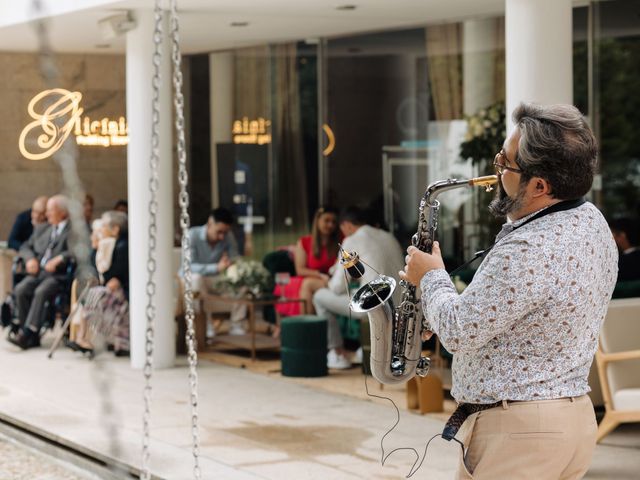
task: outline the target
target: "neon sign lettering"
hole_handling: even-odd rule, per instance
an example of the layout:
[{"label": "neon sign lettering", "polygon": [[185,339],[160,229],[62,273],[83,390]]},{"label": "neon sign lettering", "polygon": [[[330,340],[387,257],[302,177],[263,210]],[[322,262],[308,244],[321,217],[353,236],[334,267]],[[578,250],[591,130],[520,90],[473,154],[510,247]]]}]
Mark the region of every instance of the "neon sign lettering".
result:
[{"label": "neon sign lettering", "polygon": [[72,132],[76,136],[76,144],[84,146],[124,146],[129,142],[128,129],[125,118],[121,117],[116,121],[105,118],[93,121],[88,117],[81,118],[83,110],[79,105],[83,95],[79,92],[71,92],[64,89],[56,88],[41,92],[32,98],[27,107],[28,114],[33,120],[22,131],[19,138],[19,150],[24,157],[30,160],[42,160],[48,158],[60,149]]}]

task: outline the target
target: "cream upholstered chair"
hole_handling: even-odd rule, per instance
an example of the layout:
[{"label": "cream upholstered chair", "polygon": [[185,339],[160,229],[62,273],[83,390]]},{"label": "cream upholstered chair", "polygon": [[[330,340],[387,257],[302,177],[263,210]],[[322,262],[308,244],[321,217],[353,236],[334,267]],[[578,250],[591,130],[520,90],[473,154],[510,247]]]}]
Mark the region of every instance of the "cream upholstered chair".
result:
[{"label": "cream upholstered chair", "polygon": [[632,422],[640,422],[640,298],[616,299],[610,302],[601,333],[599,347],[596,353],[596,359],[601,387],[605,405],[605,415],[599,426],[597,440],[599,442],[621,423]]}]

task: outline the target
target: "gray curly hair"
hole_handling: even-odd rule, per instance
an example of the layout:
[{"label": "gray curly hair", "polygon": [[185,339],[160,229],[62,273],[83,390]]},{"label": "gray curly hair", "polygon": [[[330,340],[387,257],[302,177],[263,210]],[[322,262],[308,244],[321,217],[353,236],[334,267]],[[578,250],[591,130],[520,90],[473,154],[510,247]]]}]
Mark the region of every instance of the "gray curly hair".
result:
[{"label": "gray curly hair", "polygon": [[522,103],[513,111],[513,119],[521,135],[518,148],[516,163],[524,172],[520,181],[526,182],[533,177],[542,177],[550,183],[552,197],[560,199],[574,199],[585,195],[591,188],[595,171],[597,158],[597,143],[594,135],[586,120],[577,108],[571,105],[555,105],[545,106],[527,103]]}]

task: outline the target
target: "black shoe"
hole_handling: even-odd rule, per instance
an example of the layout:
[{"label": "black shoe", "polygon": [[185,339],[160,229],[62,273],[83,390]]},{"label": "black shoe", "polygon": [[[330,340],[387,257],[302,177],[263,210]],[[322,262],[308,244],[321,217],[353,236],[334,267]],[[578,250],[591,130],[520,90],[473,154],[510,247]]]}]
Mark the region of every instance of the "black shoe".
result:
[{"label": "black shoe", "polygon": [[119,349],[118,350],[114,350],[114,355],[117,357],[126,357],[130,355],[130,351],[129,350],[125,350]]},{"label": "black shoe", "polygon": [[77,352],[88,353],[90,357],[93,357],[93,348],[88,347],[84,347],[81,345],[79,345],[75,342],[69,342],[68,347],[75,352]]},{"label": "black shoe", "polygon": [[9,335],[13,335],[17,334],[21,327],[21,324],[16,320],[17,321],[12,321],[9,326],[10,327],[9,334]]},{"label": "black shoe", "polygon": [[9,342],[17,346],[23,350],[38,347],[40,346],[40,341],[38,333],[34,332],[30,328],[26,328],[21,330],[17,334],[13,335],[8,338]]},{"label": "black shoe", "polygon": [[91,357],[92,356],[94,351],[93,348],[83,347],[79,345],[76,344],[78,351],[82,352],[83,354],[85,353],[89,353]]}]

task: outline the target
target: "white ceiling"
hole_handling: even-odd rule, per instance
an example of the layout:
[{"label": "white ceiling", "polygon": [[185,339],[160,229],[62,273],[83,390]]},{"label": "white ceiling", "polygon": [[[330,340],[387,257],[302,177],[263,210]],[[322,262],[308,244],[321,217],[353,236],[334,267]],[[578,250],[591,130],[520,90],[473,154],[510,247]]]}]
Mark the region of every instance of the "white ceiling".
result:
[{"label": "white ceiling", "polygon": [[[200,53],[245,46],[322,37],[333,37],[356,33],[421,26],[438,22],[497,15],[504,12],[504,0],[232,0],[178,0],[182,49],[186,53]],[[97,21],[125,10],[150,10],[153,5],[153,0],[55,0],[65,7],[60,14],[49,19],[49,38],[55,52],[81,52],[124,53],[125,45],[123,36],[113,40],[103,40]],[[37,39],[32,25],[24,21],[24,10],[17,13],[14,0],[0,0],[0,51],[34,51],[37,47]],[[231,22],[250,22],[247,27],[230,27]],[[340,5],[356,5],[356,10],[337,10]],[[32,0],[23,0],[22,7]]]}]

